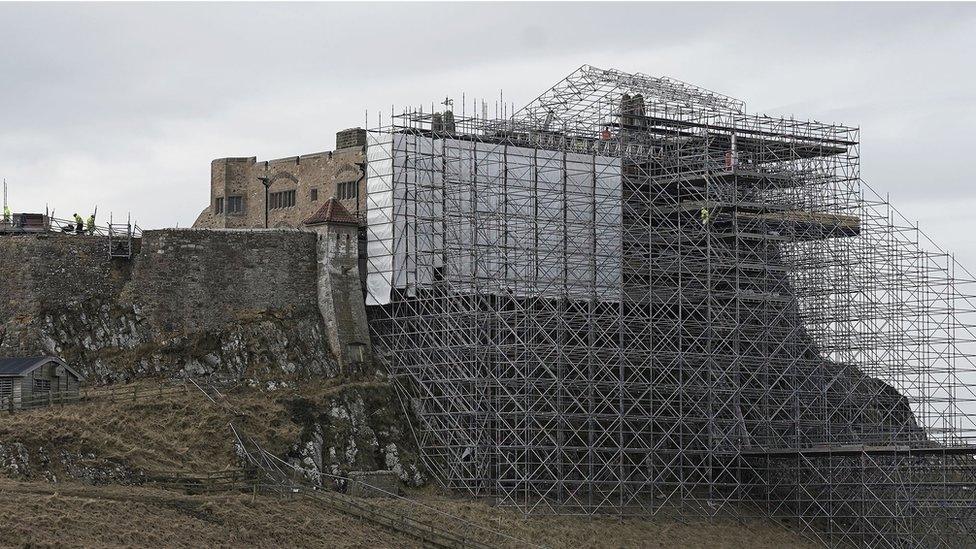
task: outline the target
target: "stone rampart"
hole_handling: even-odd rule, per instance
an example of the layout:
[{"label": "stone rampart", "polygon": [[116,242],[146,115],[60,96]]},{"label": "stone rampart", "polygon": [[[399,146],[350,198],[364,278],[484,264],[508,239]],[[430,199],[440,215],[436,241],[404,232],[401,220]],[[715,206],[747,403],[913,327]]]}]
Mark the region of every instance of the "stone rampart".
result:
[{"label": "stone rampart", "polygon": [[338,371],[318,306],[318,284],[315,233],[292,230],[223,230],[167,229],[145,232],[132,259],[109,259],[105,238],[56,234],[0,238],[0,258],[3,274],[0,278],[0,355],[59,354],[80,368],[88,377],[104,381],[168,373],[226,373],[246,377],[268,377],[286,373],[335,375]]}]

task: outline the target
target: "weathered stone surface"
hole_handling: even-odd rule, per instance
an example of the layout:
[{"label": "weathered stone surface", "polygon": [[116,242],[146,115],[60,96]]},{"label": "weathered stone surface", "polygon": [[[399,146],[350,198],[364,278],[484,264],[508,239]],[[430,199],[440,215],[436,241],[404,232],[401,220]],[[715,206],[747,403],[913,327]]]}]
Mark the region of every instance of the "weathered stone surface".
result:
[{"label": "weathered stone surface", "polygon": [[[274,394],[280,389],[294,390],[304,376],[338,377],[352,372],[340,373],[329,340],[346,345],[368,339],[363,311],[357,317],[349,311],[355,296],[336,295],[336,291],[356,292],[362,307],[354,245],[340,235],[342,255],[334,245],[336,235],[290,230],[147,230],[132,260],[109,260],[106,240],[95,237],[56,235],[37,237],[0,238],[0,254],[8,271],[0,281],[0,355],[57,354],[98,383],[153,377],[229,375]],[[283,397],[288,417],[300,427],[298,439],[278,449],[289,460],[322,485],[351,471],[390,470],[407,485],[420,485],[425,481],[408,421],[392,387],[374,369],[357,372],[370,381],[353,381],[303,397]],[[101,455],[96,447],[66,452],[56,443],[0,440],[0,473],[23,478],[76,478],[91,482],[140,482],[143,472]],[[348,328],[354,320],[360,323],[352,338],[326,332]],[[336,277],[343,280],[342,287],[330,288]],[[318,262],[343,256],[335,265]],[[322,295],[331,299],[323,309]]]},{"label": "weathered stone surface", "polygon": [[[297,228],[328,198],[336,197],[353,213],[365,211],[366,199],[363,165],[365,158],[365,130],[354,128],[337,134],[337,150],[263,161],[258,161],[256,157],[219,158],[212,161],[210,203],[199,215],[193,226],[197,228],[278,228],[282,227]],[[294,205],[271,209],[270,194],[294,191]],[[240,211],[232,211],[229,206],[233,201],[240,204]],[[217,211],[217,199],[225,201],[223,211]],[[268,184],[267,191],[261,178],[266,178]]]},{"label": "weathered stone surface", "polygon": [[[361,374],[372,362],[372,353],[365,306],[363,297],[358,248],[358,226],[351,223],[341,222],[321,222],[312,227],[317,233],[318,281],[318,305],[325,323],[330,345],[334,351],[344,374]],[[348,212],[337,205],[343,216],[348,216]]]},{"label": "weathered stone surface", "polygon": [[214,231],[171,229],[145,232],[137,254],[132,260],[109,260],[106,240],[98,237],[52,235],[45,238],[20,237],[0,239],[0,252],[7,270],[0,280],[0,355],[58,354],[94,381],[113,381],[158,374],[199,374],[218,373],[258,379],[289,373],[335,375],[338,369],[327,340],[317,301],[316,234],[296,231]]},{"label": "weathered stone surface", "polygon": [[400,481],[409,486],[421,486],[427,481],[420,469],[419,458],[409,424],[409,418],[405,416],[392,386],[383,382],[368,382],[348,385],[334,394],[321,399],[296,399],[286,402],[293,421],[304,427],[299,440],[286,455],[287,459],[304,474],[307,480],[326,486],[332,485],[341,488],[341,482],[335,477],[346,477],[353,471],[391,470]]},{"label": "weathered stone surface", "polygon": [[123,464],[99,457],[92,453],[74,453],[58,447],[56,443],[33,448],[19,442],[5,443],[0,442],[0,474],[12,478],[27,480],[42,478],[51,482],[57,482],[66,478],[70,478],[94,484],[129,484],[142,482],[144,476]]}]

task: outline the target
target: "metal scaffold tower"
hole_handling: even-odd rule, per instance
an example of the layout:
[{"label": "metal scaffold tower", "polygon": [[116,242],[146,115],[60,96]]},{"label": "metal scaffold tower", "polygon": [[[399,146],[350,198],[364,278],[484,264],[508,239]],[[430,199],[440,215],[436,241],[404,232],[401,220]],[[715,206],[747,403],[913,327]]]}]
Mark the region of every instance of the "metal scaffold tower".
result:
[{"label": "metal scaffold tower", "polygon": [[369,133],[368,157],[367,300],[374,340],[390,359],[390,370],[417,412],[423,457],[445,485],[532,513],[729,515],[780,518],[827,545],[940,547],[976,545],[976,504],[972,276],[860,180],[857,128],[747,114],[743,102],[678,81],[584,66],[508,118],[406,111]]},{"label": "metal scaffold tower", "polygon": [[108,248],[110,258],[117,258],[130,259],[133,254],[133,242],[135,238],[141,238],[141,231],[137,226],[133,227],[131,216],[127,216],[125,224],[114,222],[111,217],[106,232],[108,239]]}]

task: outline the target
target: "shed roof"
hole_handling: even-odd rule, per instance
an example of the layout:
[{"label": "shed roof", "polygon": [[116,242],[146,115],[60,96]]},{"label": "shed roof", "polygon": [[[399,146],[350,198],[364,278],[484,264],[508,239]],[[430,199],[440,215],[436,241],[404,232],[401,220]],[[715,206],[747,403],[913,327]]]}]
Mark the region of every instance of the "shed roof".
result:
[{"label": "shed roof", "polygon": [[25,376],[37,368],[49,362],[55,362],[62,366],[76,377],[82,379],[83,377],[76,371],[59,358],[50,356],[35,356],[33,357],[0,357],[0,377],[21,377]]},{"label": "shed roof", "polygon": [[348,211],[339,201],[332,197],[327,200],[321,207],[304,222],[305,225],[317,225],[327,223],[331,223],[359,225],[357,218]]}]

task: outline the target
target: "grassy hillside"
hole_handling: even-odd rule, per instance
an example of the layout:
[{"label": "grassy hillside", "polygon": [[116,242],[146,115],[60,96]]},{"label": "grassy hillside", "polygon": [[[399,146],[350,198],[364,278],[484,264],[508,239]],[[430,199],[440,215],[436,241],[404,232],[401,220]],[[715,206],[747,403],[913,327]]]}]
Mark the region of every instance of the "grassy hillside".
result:
[{"label": "grassy hillside", "polygon": [[286,546],[321,547],[410,547],[418,544],[323,507],[310,500],[231,494],[215,496],[188,496],[175,492],[135,486],[95,486],[73,483],[17,482],[0,478],[0,547],[240,547],[244,546],[272,548]]},{"label": "grassy hillside", "polygon": [[49,456],[44,468],[35,467],[22,477],[34,478],[44,473],[63,474],[70,459],[61,459],[58,454],[70,456],[96,469],[114,464],[132,471],[150,472],[169,471],[212,471],[235,467],[236,459],[228,424],[232,418],[274,450],[280,450],[298,437],[299,426],[290,421],[283,405],[279,401],[286,395],[249,390],[228,392],[228,401],[245,415],[235,418],[225,410],[209,402],[204,394],[191,385],[185,390],[169,388],[160,395],[157,384],[141,382],[120,387],[114,394],[103,394],[100,400],[61,407],[55,406],[0,417],[0,444],[9,447],[14,442],[22,444],[29,452]]},{"label": "grassy hillside", "polygon": [[112,391],[100,390],[98,400],[77,404],[42,408],[9,415],[0,413],[0,470],[21,479],[70,477],[96,481],[108,475],[114,482],[165,472],[198,473],[224,470],[240,466],[229,422],[277,455],[283,456],[303,450],[314,436],[324,456],[320,467],[336,467],[341,471],[383,468],[386,448],[396,442],[398,456],[412,464],[416,453],[391,387],[383,382],[340,383],[334,380],[311,381],[295,379],[270,389],[241,386],[223,389],[217,405],[192,384],[161,389],[159,384],[149,381],[123,385]]},{"label": "grassy hillside", "polygon": [[[0,547],[274,547],[291,546],[314,547],[420,547],[418,542],[335,512],[309,498],[283,499],[275,496],[239,494],[189,496],[176,492],[136,486],[94,486],[77,483],[18,482],[0,478]],[[729,521],[713,523],[682,522],[668,519],[654,520],[580,519],[576,517],[545,517],[522,519],[517,514],[478,503],[440,496],[414,494],[415,500],[542,546],[584,548],[625,547],[775,548],[786,547],[813,547],[780,526],[761,523],[740,524]],[[382,504],[403,509],[420,517],[435,515],[419,506],[385,500]],[[482,539],[502,547],[517,547],[521,545],[486,533]]]},{"label": "grassy hillside", "polygon": [[[314,424],[322,433],[322,411],[354,396],[370,410],[352,422],[367,431],[380,431],[390,424],[387,386],[381,382],[346,384],[300,382],[271,391],[248,388],[229,389],[218,407],[197,390],[159,395],[157,386],[144,381],[135,400],[123,397],[133,389],[120,389],[114,399],[0,416],[0,547],[78,546],[255,547],[412,547],[416,541],[342,514],[309,497],[237,492],[197,495],[140,484],[145,474],[164,471],[203,472],[234,468],[239,466],[227,424],[231,419],[270,451],[287,455]],[[761,547],[807,546],[783,525],[765,521],[742,523],[725,519],[708,522],[672,518],[634,519],[538,516],[526,518],[515,512],[428,488],[406,490],[405,499],[368,500],[383,508],[472,535],[490,544],[507,547],[534,545],[553,547]],[[356,435],[337,415],[326,418],[337,442]],[[29,455],[25,465],[18,462],[21,452]],[[357,457],[357,464],[376,456]],[[367,416],[371,426],[361,424]]]}]

